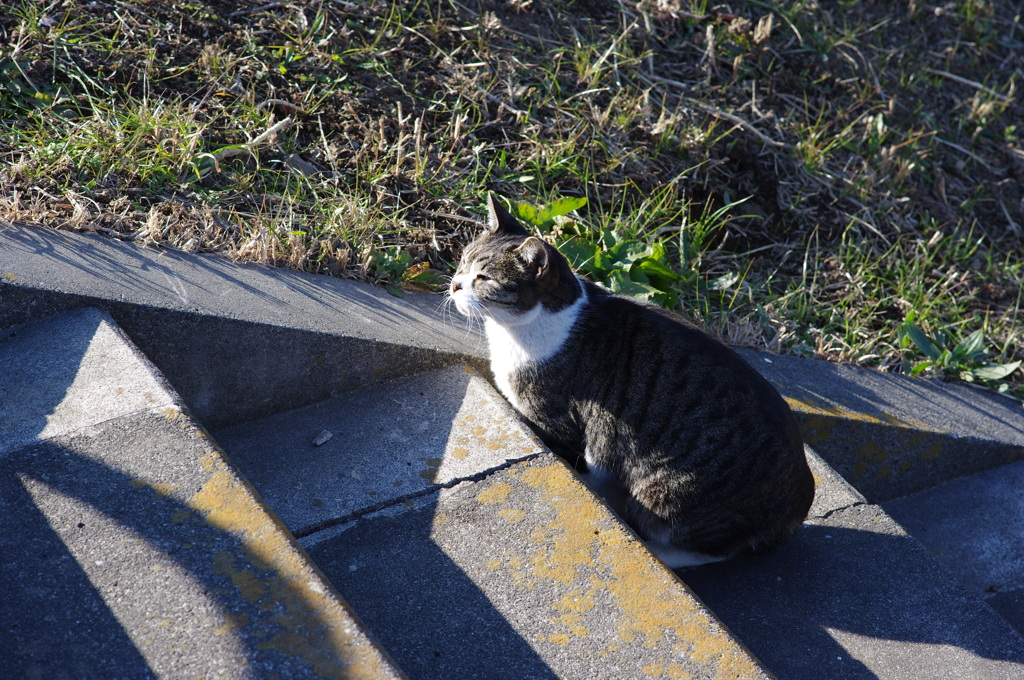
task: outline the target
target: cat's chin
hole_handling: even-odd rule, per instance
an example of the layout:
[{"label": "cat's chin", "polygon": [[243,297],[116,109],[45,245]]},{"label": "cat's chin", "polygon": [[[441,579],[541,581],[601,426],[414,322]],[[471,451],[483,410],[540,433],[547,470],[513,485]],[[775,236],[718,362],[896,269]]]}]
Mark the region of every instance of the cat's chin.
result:
[{"label": "cat's chin", "polygon": [[478,319],[487,316],[485,307],[477,300],[471,296],[460,291],[450,295],[451,299],[459,313],[470,319]]}]

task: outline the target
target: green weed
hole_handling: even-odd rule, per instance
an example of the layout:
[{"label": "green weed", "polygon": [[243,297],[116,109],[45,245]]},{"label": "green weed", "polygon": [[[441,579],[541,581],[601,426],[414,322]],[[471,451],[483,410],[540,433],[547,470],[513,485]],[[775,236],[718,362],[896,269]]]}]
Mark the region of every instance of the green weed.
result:
[{"label": "green weed", "polygon": [[[623,3],[498,3],[404,1],[222,4],[217,12],[200,3],[132,5],[69,0],[54,5],[23,2],[0,9],[0,219],[99,231],[114,237],[371,281],[393,290],[436,288],[477,230],[488,190],[499,193],[588,276],[618,292],[642,297],[706,322],[734,342],[895,370],[918,370],[919,375],[961,379],[1020,394],[1022,370],[991,377],[1024,358],[1020,345],[1024,255],[1024,155],[1020,150],[1020,19],[1012,4],[972,0],[926,9],[920,3],[895,11],[887,3],[746,1],[726,6],[700,0]],[[911,326],[929,339],[939,358],[924,353]],[[963,353],[977,343],[983,329],[984,358]]]}]

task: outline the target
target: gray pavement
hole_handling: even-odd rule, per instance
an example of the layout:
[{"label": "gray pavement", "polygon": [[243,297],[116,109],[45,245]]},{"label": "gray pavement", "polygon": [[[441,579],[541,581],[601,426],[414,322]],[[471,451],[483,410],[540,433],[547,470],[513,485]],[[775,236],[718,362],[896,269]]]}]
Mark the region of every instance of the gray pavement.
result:
[{"label": "gray pavement", "polygon": [[153,369],[101,311],[83,308],[1,332],[0,340],[0,466],[0,569],[9,588],[0,602],[0,647],[5,678],[267,677],[322,677],[399,678],[400,672],[366,634],[340,598],[305,559],[303,553],[231,469]]},{"label": "gray pavement", "polygon": [[[818,490],[810,519],[794,540],[770,555],[680,572],[707,606],[699,603],[528,432],[510,424],[508,408],[466,361],[487,376],[480,334],[439,313],[439,298],[412,294],[401,300],[361,284],[157,251],[75,234],[0,225],[0,328],[88,305],[105,309],[142,352],[132,349],[108,317],[71,339],[30,325],[0,336],[0,447],[5,523],[3,570],[28,586],[20,597],[0,605],[0,649],[16,649],[21,668],[55,669],[87,654],[81,678],[127,663],[140,677],[224,668],[241,678],[308,663],[327,676],[348,673],[355,653],[362,678],[399,674],[388,653],[413,677],[480,677],[489,662],[510,677],[625,677],[628,670],[646,677],[763,677],[765,668],[783,678],[1024,677],[1023,640],[989,605],[1018,625],[1020,543],[1018,467],[994,467],[1024,458],[1024,412],[1009,401],[967,389],[787,357],[746,352],[751,362],[778,386],[799,416]],[[217,433],[231,452],[227,460],[189,414]],[[144,373],[102,369],[109,358],[145,367]],[[378,650],[350,611],[350,603],[388,652]],[[275,512],[317,560],[314,568]],[[481,643],[471,654],[455,643],[461,636]],[[874,503],[937,487],[881,507]],[[910,534],[887,514],[891,507]]]},{"label": "gray pavement", "polygon": [[[494,388],[468,366],[457,365],[356,391],[313,405],[213,433],[233,461],[303,543],[315,561],[411,678],[580,678],[672,677],[670,672],[703,678],[769,676],[670,572],[662,567],[561,462],[522,425]],[[313,442],[324,429],[335,435],[319,446]]]},{"label": "gray pavement", "polygon": [[1024,462],[1018,462],[967,477],[957,479],[923,492],[886,503],[885,510],[914,536],[976,596],[981,598],[1024,635]]}]

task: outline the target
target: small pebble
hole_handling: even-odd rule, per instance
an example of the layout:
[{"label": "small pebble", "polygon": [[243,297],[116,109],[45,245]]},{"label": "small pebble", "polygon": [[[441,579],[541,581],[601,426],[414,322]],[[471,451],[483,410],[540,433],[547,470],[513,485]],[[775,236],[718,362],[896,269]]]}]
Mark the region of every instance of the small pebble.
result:
[{"label": "small pebble", "polygon": [[316,446],[320,446],[327,442],[333,437],[333,433],[325,429],[314,439],[313,444]]}]

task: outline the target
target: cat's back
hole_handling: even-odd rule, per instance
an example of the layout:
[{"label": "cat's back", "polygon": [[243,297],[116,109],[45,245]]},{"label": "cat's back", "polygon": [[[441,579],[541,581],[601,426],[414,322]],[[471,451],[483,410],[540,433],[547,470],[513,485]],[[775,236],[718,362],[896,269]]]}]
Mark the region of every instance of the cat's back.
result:
[{"label": "cat's back", "polygon": [[[607,293],[586,281],[588,303],[580,315],[567,356],[573,358],[558,380],[580,408],[588,410],[585,419],[595,425],[588,436],[602,435],[601,424],[612,421],[633,434],[640,446],[633,451],[671,452],[681,466],[704,466],[713,474],[718,468],[725,477],[734,462],[742,458],[749,465],[762,465],[766,481],[786,469],[804,497],[813,492],[799,431],[789,406],[774,387],[731,348],[690,323],[659,308]],[[604,450],[621,450],[611,442]]]},{"label": "cat's back", "polygon": [[[793,532],[806,515],[815,491],[798,428],[789,408],[776,389],[733,350],[694,326],[658,309],[597,290],[588,290],[589,298],[573,335],[572,363],[558,380],[585,425],[587,464],[614,472],[635,500],[630,515],[641,534],[653,536],[668,530],[678,545],[697,545],[710,555],[768,549]],[[688,518],[684,524],[663,524],[665,516]]]},{"label": "cat's back", "polygon": [[727,401],[741,400],[756,394],[788,413],[788,408],[775,389],[735,351],[696,326],[658,307],[610,294],[591,283],[584,282],[587,292],[587,305],[581,313],[573,340],[576,352],[588,357],[584,360],[593,365],[615,365],[633,371],[634,379],[628,382],[635,388],[642,387],[644,374],[661,376],[663,383],[675,381],[698,389],[718,392],[728,388],[734,396]]}]

